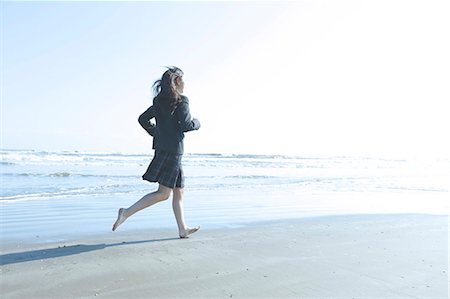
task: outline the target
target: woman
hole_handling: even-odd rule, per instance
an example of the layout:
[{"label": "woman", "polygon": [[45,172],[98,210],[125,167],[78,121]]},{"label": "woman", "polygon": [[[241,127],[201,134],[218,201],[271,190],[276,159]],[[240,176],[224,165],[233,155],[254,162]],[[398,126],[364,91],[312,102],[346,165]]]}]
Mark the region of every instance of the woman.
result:
[{"label": "woman", "polygon": [[[153,137],[153,147],[155,154],[147,170],[142,177],[145,181],[158,182],[159,186],[157,191],[147,194],[129,208],[119,208],[117,219],[112,228],[113,232],[128,218],[137,212],[152,205],[169,198],[173,191],[173,201],[172,206],[178,226],[180,238],[184,238],[197,231],[199,227],[190,228],[186,226],[184,219],[182,197],[183,199],[184,177],[181,162],[184,149],[183,144],[184,132],[200,129],[200,122],[196,119],[191,119],[188,98],[182,95],[184,89],[183,72],[178,68],[172,67],[163,73],[162,78],[153,84],[154,92],[156,96],[153,101],[153,105],[144,112],[139,118],[139,123]],[[156,125],[150,122],[151,118],[156,118]]]}]

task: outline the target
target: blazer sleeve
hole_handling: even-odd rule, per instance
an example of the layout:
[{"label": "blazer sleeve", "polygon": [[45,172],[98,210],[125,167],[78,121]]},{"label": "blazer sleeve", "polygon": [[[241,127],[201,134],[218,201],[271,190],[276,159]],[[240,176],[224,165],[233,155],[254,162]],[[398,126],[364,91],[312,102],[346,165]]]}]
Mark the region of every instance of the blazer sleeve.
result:
[{"label": "blazer sleeve", "polygon": [[154,136],[156,127],[156,125],[149,121],[155,117],[155,110],[154,106],[150,106],[145,112],[140,115],[138,119],[139,123],[147,132],[149,134],[152,136]]},{"label": "blazer sleeve", "polygon": [[178,106],[176,110],[176,113],[178,121],[180,128],[183,132],[186,132],[194,130],[198,130],[201,126],[199,121],[196,119],[192,119],[189,108],[189,102],[187,97],[184,97],[182,101]]}]

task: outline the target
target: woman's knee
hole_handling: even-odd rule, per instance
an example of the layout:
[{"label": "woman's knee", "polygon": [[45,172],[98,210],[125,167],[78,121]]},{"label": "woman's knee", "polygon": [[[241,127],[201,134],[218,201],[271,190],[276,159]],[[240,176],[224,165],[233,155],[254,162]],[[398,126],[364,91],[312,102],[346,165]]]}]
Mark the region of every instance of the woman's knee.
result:
[{"label": "woman's knee", "polygon": [[183,196],[184,193],[183,188],[174,188],[173,191],[173,199],[176,200],[182,200]]},{"label": "woman's knee", "polygon": [[157,191],[158,194],[161,201],[167,200],[170,197],[172,189],[164,186],[160,185]]}]

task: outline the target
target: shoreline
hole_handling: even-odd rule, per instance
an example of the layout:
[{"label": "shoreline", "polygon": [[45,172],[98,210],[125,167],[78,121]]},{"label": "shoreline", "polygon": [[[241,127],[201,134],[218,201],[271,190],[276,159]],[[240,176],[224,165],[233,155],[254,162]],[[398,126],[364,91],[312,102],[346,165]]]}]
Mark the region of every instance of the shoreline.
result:
[{"label": "shoreline", "polygon": [[89,297],[120,298],[254,298],[345,297],[447,298],[449,273],[448,246],[450,216],[442,216],[415,214],[364,214],[360,215],[339,215],[265,221],[228,229],[202,229],[187,240],[178,239],[175,230],[161,229],[125,231],[74,239],[70,241],[3,247],[1,255],[2,292],[4,298],[58,298]]},{"label": "shoreline", "polygon": [[[36,236],[28,239],[21,235],[13,238],[7,239],[2,234],[0,237],[0,254],[14,250],[14,248],[33,248],[50,246],[69,243],[77,243],[96,240],[109,240],[113,241],[119,238],[129,239],[134,236],[138,238],[144,235],[174,238],[178,238],[178,231],[176,225],[175,220],[171,219],[159,226],[153,226],[148,222],[141,222],[144,215],[141,214],[130,218],[135,222],[127,227],[128,222],[124,225],[122,224],[116,232],[111,231],[112,224],[115,220],[117,215],[108,219],[111,225],[103,227],[103,231],[86,229],[75,232],[71,231],[65,233],[61,232],[51,235],[47,235],[36,232]],[[334,211],[329,213],[321,212],[306,214],[295,217],[276,217],[264,219],[239,220],[226,224],[221,222],[213,224],[208,222],[201,225],[201,231],[223,231],[249,228],[267,225],[275,225],[279,223],[292,223],[314,221],[336,220],[349,218],[386,217],[448,217],[450,231],[450,215],[443,213],[394,212],[366,212]]]},{"label": "shoreline", "polygon": [[[320,192],[307,193],[291,189],[273,191],[269,191],[255,195],[253,190],[228,190],[222,193],[217,193],[211,198],[211,191],[194,191],[185,193],[185,214],[188,225],[214,229],[227,229],[266,222],[315,217],[326,217],[334,215],[387,214],[415,214],[448,215],[449,208],[447,194],[441,193],[434,194],[424,193],[396,193]],[[41,200],[0,203],[3,213],[1,224],[1,241],[6,244],[45,243],[70,240],[87,236],[97,236],[101,238],[111,232],[111,227],[116,219],[118,207],[126,207],[135,202],[139,195],[118,196],[78,197],[69,197],[54,201],[45,199]],[[119,230],[131,233],[137,230],[146,230],[150,232],[162,228],[175,230],[177,226],[174,218],[170,199],[135,215],[124,223]]]}]

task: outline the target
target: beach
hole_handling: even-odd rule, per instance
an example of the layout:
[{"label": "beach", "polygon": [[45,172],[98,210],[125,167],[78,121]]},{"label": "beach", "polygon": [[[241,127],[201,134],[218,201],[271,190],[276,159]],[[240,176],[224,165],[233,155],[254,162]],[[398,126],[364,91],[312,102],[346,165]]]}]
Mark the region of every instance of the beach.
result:
[{"label": "beach", "polygon": [[179,238],[170,200],[160,203],[131,217],[115,232],[110,231],[119,208],[128,206],[147,193],[156,190],[156,185],[143,181],[141,176],[153,156],[146,154],[67,152],[51,152],[27,150],[2,150],[1,171],[2,189],[0,199],[1,217],[0,284],[1,298],[297,298],[447,298],[449,279],[449,225],[450,159],[409,160],[354,157],[316,157],[198,154],[186,155],[183,159],[186,181],[184,204],[187,224],[191,226],[201,225],[201,230],[185,241]]},{"label": "beach", "polygon": [[62,242],[15,246],[1,249],[1,280],[2,298],[448,298],[448,249],[449,217],[408,214],[399,215],[374,215],[328,216],[258,223],[237,228],[201,230],[189,239],[178,239],[172,230],[145,230],[130,232],[121,232]]}]

